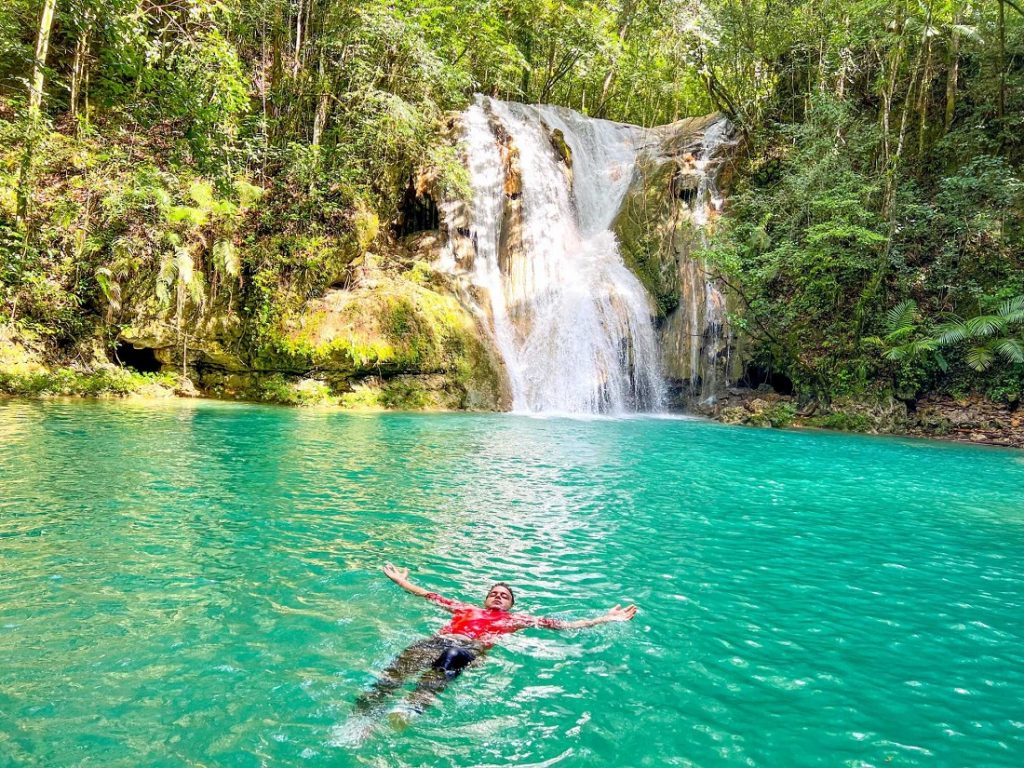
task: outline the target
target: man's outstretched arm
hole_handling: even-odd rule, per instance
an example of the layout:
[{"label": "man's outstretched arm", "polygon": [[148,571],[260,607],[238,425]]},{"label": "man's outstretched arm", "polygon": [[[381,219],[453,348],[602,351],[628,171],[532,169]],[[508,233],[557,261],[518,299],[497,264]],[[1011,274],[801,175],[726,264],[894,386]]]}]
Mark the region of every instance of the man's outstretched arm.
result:
[{"label": "man's outstretched arm", "polygon": [[620,621],[629,621],[636,615],[637,607],[632,604],[624,608],[619,605],[615,606],[605,614],[595,618],[572,621],[566,621],[558,619],[541,618],[535,619],[535,626],[543,628],[560,630],[586,628],[606,623]]},{"label": "man's outstretched arm", "polygon": [[388,578],[408,592],[421,597],[425,597],[429,591],[412,583],[408,578],[409,569],[398,567],[389,562],[383,566],[383,572]]},{"label": "man's outstretched arm", "polygon": [[398,567],[389,562],[383,567],[383,571],[387,577],[406,591],[417,596],[425,598],[446,610],[453,612],[460,608],[462,604],[439,595],[414,584],[408,579],[409,569]]}]

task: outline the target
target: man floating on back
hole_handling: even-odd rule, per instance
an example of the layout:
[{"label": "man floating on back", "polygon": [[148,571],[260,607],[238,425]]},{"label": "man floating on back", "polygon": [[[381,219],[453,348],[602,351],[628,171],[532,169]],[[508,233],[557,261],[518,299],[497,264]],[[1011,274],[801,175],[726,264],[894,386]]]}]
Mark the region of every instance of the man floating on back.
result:
[{"label": "man floating on back", "polygon": [[409,582],[407,568],[399,568],[388,562],[383,569],[385,575],[408,592],[426,599],[451,613],[452,619],[436,634],[413,643],[398,655],[381,674],[373,686],[357,699],[356,712],[369,715],[384,705],[389,697],[414,675],[419,674],[415,687],[402,704],[389,715],[393,725],[400,727],[406,723],[409,715],[420,713],[429,706],[451,681],[458,677],[465,668],[483,656],[499,636],[530,628],[561,630],[584,628],[610,622],[631,620],[637,612],[636,605],[615,606],[603,615],[590,619],[570,621],[511,612],[516,598],[506,583],[496,583],[490,588],[481,607],[447,598]]}]

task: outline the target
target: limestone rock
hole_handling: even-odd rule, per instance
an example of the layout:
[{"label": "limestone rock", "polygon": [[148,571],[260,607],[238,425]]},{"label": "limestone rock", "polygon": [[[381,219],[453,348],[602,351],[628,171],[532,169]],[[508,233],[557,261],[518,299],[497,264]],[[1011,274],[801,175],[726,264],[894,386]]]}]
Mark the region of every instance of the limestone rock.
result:
[{"label": "limestone rock", "polygon": [[310,301],[302,312],[284,323],[275,348],[266,352],[259,366],[303,373],[315,372],[341,392],[371,375],[390,379],[401,376],[435,375],[444,377],[462,406],[492,410],[501,407],[507,399],[499,362],[475,319],[452,297],[407,280],[381,275],[373,288],[362,286],[352,290],[329,290],[323,297]]}]

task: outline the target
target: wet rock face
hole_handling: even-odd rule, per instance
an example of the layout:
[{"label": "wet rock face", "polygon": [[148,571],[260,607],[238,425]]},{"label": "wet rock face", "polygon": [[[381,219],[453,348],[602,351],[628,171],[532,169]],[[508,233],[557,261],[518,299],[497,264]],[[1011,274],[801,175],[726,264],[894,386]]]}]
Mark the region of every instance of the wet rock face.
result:
[{"label": "wet rock face", "polygon": [[[677,308],[683,298],[681,290],[687,277],[685,266],[699,240],[699,228],[712,223],[719,213],[699,196],[707,191],[707,181],[714,178],[734,147],[730,128],[723,127],[724,140],[708,154],[705,141],[710,130],[723,121],[721,115],[713,114],[702,117],[685,119],[649,130],[650,142],[641,156],[634,179],[626,195],[614,225],[626,263],[641,279],[658,304],[659,312],[663,318]],[[698,215],[698,206],[706,209]]]},{"label": "wet rock face", "polygon": [[[258,361],[259,367],[289,371],[297,375],[317,374],[334,392],[343,393],[371,387],[388,394],[380,404],[385,407],[438,407],[495,410],[504,406],[500,364],[484,340],[479,324],[453,297],[408,280],[382,274],[372,283],[349,290],[333,290],[307,304],[302,313],[287,321],[280,331],[278,343]],[[403,405],[400,390],[409,393]]]},{"label": "wet rock face", "polygon": [[726,322],[734,301],[724,284],[699,259],[700,248],[719,215],[716,184],[721,168],[735,148],[731,127],[719,114],[683,120],[649,130],[650,140],[614,225],[625,263],[638,276],[656,302],[659,317],[663,370],[678,403],[691,408],[717,396],[725,382],[737,380],[743,368],[743,354]]},{"label": "wet rock face", "polygon": [[946,396],[934,395],[918,401],[908,417],[907,433],[930,437],[940,437],[986,444],[1010,446],[1020,448],[1024,447],[1024,412],[1018,403],[996,403],[980,397],[957,399]]}]

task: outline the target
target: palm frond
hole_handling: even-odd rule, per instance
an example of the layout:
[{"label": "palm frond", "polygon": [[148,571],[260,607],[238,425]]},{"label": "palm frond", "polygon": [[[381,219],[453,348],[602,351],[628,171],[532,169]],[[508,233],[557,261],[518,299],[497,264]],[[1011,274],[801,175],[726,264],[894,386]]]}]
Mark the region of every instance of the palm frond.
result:
[{"label": "palm frond", "polygon": [[978,372],[983,371],[990,367],[994,359],[994,353],[988,344],[969,348],[964,359],[970,367]]},{"label": "palm frond", "polygon": [[906,299],[889,309],[886,315],[887,326],[890,333],[912,328],[917,318],[918,307],[915,301],[911,299]]},{"label": "palm frond", "polygon": [[885,338],[885,342],[889,345],[896,344],[917,332],[916,326],[911,325],[899,328],[888,334]]},{"label": "palm frond", "polygon": [[927,353],[935,350],[937,343],[935,339],[918,339],[905,344],[890,348],[883,356],[887,359],[893,361],[908,359],[912,360],[920,357]]},{"label": "palm frond", "polygon": [[937,334],[935,337],[939,344],[944,346],[957,343],[966,339],[970,335],[964,321],[957,319],[940,325],[936,330]]},{"label": "palm frond", "polygon": [[980,41],[982,36],[977,26],[973,25],[959,24],[954,24],[950,26],[951,30],[960,34],[961,36],[966,37],[974,41]]},{"label": "palm frond", "polygon": [[1020,340],[1012,338],[1004,338],[996,341],[994,346],[996,351],[1005,359],[1011,363],[1024,363],[1024,343]]},{"label": "palm frond", "polygon": [[1006,321],[1000,315],[980,315],[968,319],[965,323],[965,327],[969,338],[981,338],[994,335],[1005,327]]},{"label": "palm frond", "polygon": [[998,314],[1009,324],[1024,322],[1024,295],[1008,299],[1001,304],[998,310]]}]

